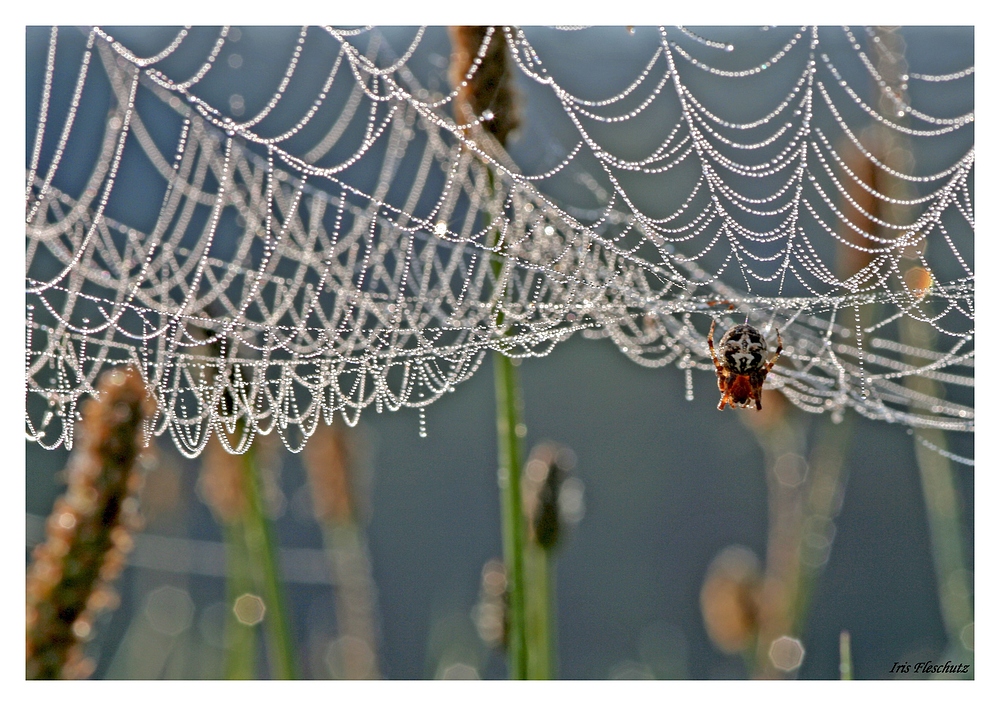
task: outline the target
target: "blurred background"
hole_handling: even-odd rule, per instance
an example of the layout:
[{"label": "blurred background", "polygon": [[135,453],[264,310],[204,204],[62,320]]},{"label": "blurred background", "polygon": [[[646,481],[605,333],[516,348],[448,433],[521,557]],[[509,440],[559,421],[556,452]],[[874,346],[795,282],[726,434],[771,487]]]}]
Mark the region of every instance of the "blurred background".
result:
[{"label": "blurred background", "polygon": [[[841,426],[769,398],[765,412],[718,410],[715,374],[694,373],[694,401],[685,401],[684,376],[675,368],[647,369],[633,364],[608,341],[576,337],[521,365],[527,450],[548,439],[573,450],[573,518],[555,556],[558,675],[568,679],[740,679],[757,671],[737,636],[727,644],[724,626],[706,624],[707,578],[721,552],[738,544],[765,567],[783,502],[809,488],[831,445],[842,452],[826,524],[810,534],[814,547],[806,563],[816,580],[799,625],[804,657],[794,675],[804,679],[838,679],[840,632],[849,630],[855,679],[918,678],[890,672],[894,663],[940,659],[947,645],[913,440],[904,427],[848,417]],[[268,513],[276,523],[295,646],[303,676],[313,679],[363,675],[394,679],[505,677],[507,665],[483,625],[483,566],[501,554],[493,380],[488,359],[478,374],[426,410],[427,437],[420,437],[416,410],[382,414],[366,409],[357,428],[337,431],[350,447],[350,520],[358,530],[361,556],[362,626],[348,629],[343,573],[331,572],[331,535],[317,518],[304,455],[274,449],[260,455],[270,480],[265,490]],[[96,662],[95,678],[220,678],[227,646],[223,531],[213,515],[202,459],[185,460],[164,437],[147,467],[141,505],[146,524],[117,586],[122,605],[101,617],[86,651]],[[44,519],[64,486],[65,450],[47,451],[29,442],[26,446],[26,558],[44,535]],[[572,144],[556,118],[558,107],[530,100],[534,87],[521,84],[527,116],[509,151],[527,172],[540,171]],[[265,102],[270,84],[252,80],[251,64],[275,56],[280,67],[297,36],[296,29],[246,28],[225,62],[244,76],[239,99],[249,106]],[[972,66],[973,28],[901,29],[928,74]],[[30,153],[48,42],[48,28],[27,28],[27,149]],[[635,53],[580,52],[579,76],[612,86],[636,74]],[[971,466],[954,465],[961,533],[971,583],[974,480]],[[423,45],[428,90],[447,90],[448,36],[437,27]],[[358,630],[370,630],[371,654],[351,668],[351,644]],[[566,35],[539,33],[532,41],[557,55]],[[949,437],[951,452],[972,458],[972,434]],[[386,29],[388,41],[404,49],[414,30]],[[591,38],[618,37],[626,28],[599,28]],[[635,41],[655,42],[655,30],[640,27]],[[760,28],[729,31],[737,39]],[[745,96],[766,105],[774,96]],[[227,99],[235,115],[244,107]]]}]

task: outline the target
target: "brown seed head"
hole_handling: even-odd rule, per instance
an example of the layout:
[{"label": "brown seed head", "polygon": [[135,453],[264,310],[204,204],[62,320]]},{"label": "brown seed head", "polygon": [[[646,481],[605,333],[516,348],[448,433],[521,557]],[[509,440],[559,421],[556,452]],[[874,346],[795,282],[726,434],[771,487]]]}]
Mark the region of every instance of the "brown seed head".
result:
[{"label": "brown seed head", "polygon": [[234,522],[241,518],[247,509],[247,501],[244,493],[241,460],[240,456],[228,453],[220,441],[214,435],[209,441],[202,454],[199,487],[203,499],[210,508],[218,521],[225,524]]},{"label": "brown seed head", "polygon": [[700,600],[706,631],[717,648],[726,653],[740,652],[750,646],[755,638],[758,630],[760,591],[762,579],[758,560],[751,551],[743,547],[733,546],[721,551],[710,565],[701,591]]},{"label": "brown seed head", "polygon": [[459,89],[454,108],[456,120],[461,124],[470,123],[482,117],[481,126],[494,136],[501,145],[505,145],[508,136],[519,124],[516,108],[516,99],[512,84],[512,74],[508,66],[507,45],[502,27],[493,27],[488,43],[484,48],[490,28],[485,26],[454,26],[449,28],[453,50],[449,72],[452,84]]},{"label": "brown seed head", "polygon": [[911,268],[905,273],[904,278],[907,287],[913,296],[919,299],[924,297],[932,287],[933,283],[933,277],[929,271],[922,267],[916,266]]},{"label": "brown seed head", "polygon": [[115,603],[110,583],[118,574],[131,547],[129,528],[137,524],[137,505],[130,496],[137,491],[138,475],[134,470],[142,445],[142,424],[156,409],[136,369],[115,369],[101,376],[96,397],[83,405],[80,441],[68,465],[68,487],[65,495],[56,502],[46,526],[47,540],[36,548],[26,583],[27,617],[26,677],[31,678],[79,678],[88,676],[94,665],[81,654],[80,642],[92,638],[94,617],[99,610],[110,608]]},{"label": "brown seed head", "polygon": [[314,514],[319,522],[333,521],[341,524],[353,521],[357,509],[354,486],[358,452],[355,441],[351,437],[351,430],[338,418],[333,425],[320,424],[305,446],[303,460],[308,474],[313,500]]},{"label": "brown seed head", "polygon": [[563,484],[575,464],[573,452],[567,448],[551,442],[544,442],[532,448],[522,479],[523,504],[525,514],[528,519],[530,538],[542,548],[551,549],[558,543],[563,532],[564,523],[560,506],[560,498]]}]

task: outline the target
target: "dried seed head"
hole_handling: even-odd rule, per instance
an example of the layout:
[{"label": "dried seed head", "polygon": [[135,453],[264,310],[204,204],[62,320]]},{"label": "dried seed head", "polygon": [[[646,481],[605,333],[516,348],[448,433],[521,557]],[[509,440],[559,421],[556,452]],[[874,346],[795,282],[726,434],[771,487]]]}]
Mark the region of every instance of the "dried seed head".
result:
[{"label": "dried seed head", "polygon": [[101,377],[96,398],[84,404],[80,443],[68,465],[68,486],[66,494],[56,502],[47,524],[47,540],[36,548],[26,581],[27,619],[26,677],[31,678],[83,678],[93,670],[93,663],[83,657],[79,642],[92,638],[95,613],[115,606],[116,600],[110,583],[118,575],[132,543],[128,528],[136,523],[137,506],[130,494],[137,491],[138,477],[134,467],[142,445],[142,422],[156,410],[138,372],[131,368],[113,370]]},{"label": "dried seed head", "polygon": [[919,299],[923,298],[931,288],[933,284],[933,277],[929,271],[922,267],[917,266],[911,268],[905,273],[904,278],[907,287],[913,296]]},{"label": "dried seed head", "polygon": [[354,521],[362,508],[357,487],[363,450],[357,434],[338,418],[332,425],[319,425],[304,449],[303,461],[308,474],[313,500],[314,514],[319,522],[333,521],[340,524]]},{"label": "dried seed head", "polygon": [[502,27],[493,27],[479,26],[454,26],[449,28],[453,51],[450,67],[450,80],[458,89],[455,105],[455,116],[458,123],[465,124],[480,120],[483,128],[494,136],[501,145],[505,145],[508,136],[519,124],[516,108],[516,100],[512,85],[512,74],[508,68],[507,45]]},{"label": "dried seed head", "polygon": [[531,452],[522,477],[522,487],[524,511],[528,519],[531,539],[544,549],[551,549],[559,542],[567,521],[578,519],[573,512],[567,512],[567,503],[563,501],[564,485],[575,463],[575,456],[570,449],[551,442],[543,442],[535,447]]},{"label": "dried seed head", "polygon": [[710,565],[703,584],[700,597],[703,618],[708,635],[717,648],[726,653],[734,653],[744,650],[750,646],[757,635],[761,584],[762,580],[759,563],[755,555],[745,547],[731,546],[719,553]]},{"label": "dried seed head", "polygon": [[[878,228],[873,218],[884,216],[880,211],[880,202],[871,190],[877,191],[881,185],[879,181],[880,173],[876,166],[862,153],[845,145],[845,167],[855,175],[857,181],[848,177],[844,179],[846,193],[841,202],[841,207],[853,225],[860,229],[860,233],[845,223],[839,224],[838,235],[841,239],[837,249],[837,271],[841,279],[848,280],[856,277],[859,285],[872,275],[865,271],[873,259],[873,252],[879,245],[864,235],[876,235]],[[870,151],[878,150],[875,136],[865,134],[862,138]]]},{"label": "dried seed head", "polygon": [[243,489],[241,461],[239,456],[228,453],[219,440],[213,436],[203,450],[198,486],[202,499],[210,508],[218,521],[224,524],[229,524],[238,520],[246,512],[247,502]]}]

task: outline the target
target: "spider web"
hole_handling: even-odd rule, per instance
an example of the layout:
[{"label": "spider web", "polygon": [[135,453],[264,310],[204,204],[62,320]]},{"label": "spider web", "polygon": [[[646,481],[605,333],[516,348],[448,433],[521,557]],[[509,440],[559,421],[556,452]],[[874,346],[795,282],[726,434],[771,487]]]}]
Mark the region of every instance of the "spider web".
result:
[{"label": "spider web", "polygon": [[[227,28],[164,30],[53,29],[30,91],[39,109],[26,144],[26,435],[44,447],[71,446],[78,407],[104,368],[136,365],[159,406],[146,434],[170,434],[183,454],[198,455],[213,432],[238,453],[258,434],[276,432],[297,451],[322,420],[429,405],[473,375],[491,349],[516,357],[543,356],[574,333],[610,340],[639,365],[683,369],[689,400],[696,380],[715,405],[714,369],[705,338],[713,317],[724,328],[747,321],[786,345],[767,382],[803,410],[840,416],[846,411],[912,427],[972,432],[974,343],[972,68],[961,66],[925,73],[910,72],[898,31],[839,28],[716,29],[712,40],[685,28],[577,29],[503,28],[525,118],[522,138],[505,151],[476,122],[456,125],[441,29],[365,29],[239,30]],[[612,89],[577,70],[573,51],[608,53]]]}]

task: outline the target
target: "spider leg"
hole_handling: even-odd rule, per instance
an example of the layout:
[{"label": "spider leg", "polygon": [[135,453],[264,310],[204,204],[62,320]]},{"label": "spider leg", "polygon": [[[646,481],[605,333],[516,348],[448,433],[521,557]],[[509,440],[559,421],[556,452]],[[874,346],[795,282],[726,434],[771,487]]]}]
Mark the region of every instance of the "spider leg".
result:
[{"label": "spider leg", "polygon": [[766,369],[769,373],[777,361],[783,349],[783,343],[780,334],[780,330],[776,329],[777,339],[777,347],[773,356],[767,364]]},{"label": "spider leg", "polygon": [[709,348],[717,373],[720,378],[720,389],[722,389],[721,385],[724,378],[724,369],[718,360],[714,344],[714,334],[716,322],[713,318],[708,335],[708,342]]},{"label": "spider leg", "polygon": [[[761,384],[762,386],[764,380],[779,358],[783,348],[783,344],[780,333],[780,330],[776,329],[777,341],[777,347],[773,356],[770,361],[768,361],[761,377]],[[755,393],[756,408],[758,411],[762,409],[761,404],[761,397],[762,391],[760,386],[758,386]]]},{"label": "spider leg", "polygon": [[[708,336],[708,343],[717,374],[719,391],[724,392],[726,388],[726,383],[727,375],[724,368],[720,363],[717,357],[714,345],[714,333],[716,322],[713,318]],[[719,409],[724,408],[720,405]]]}]

